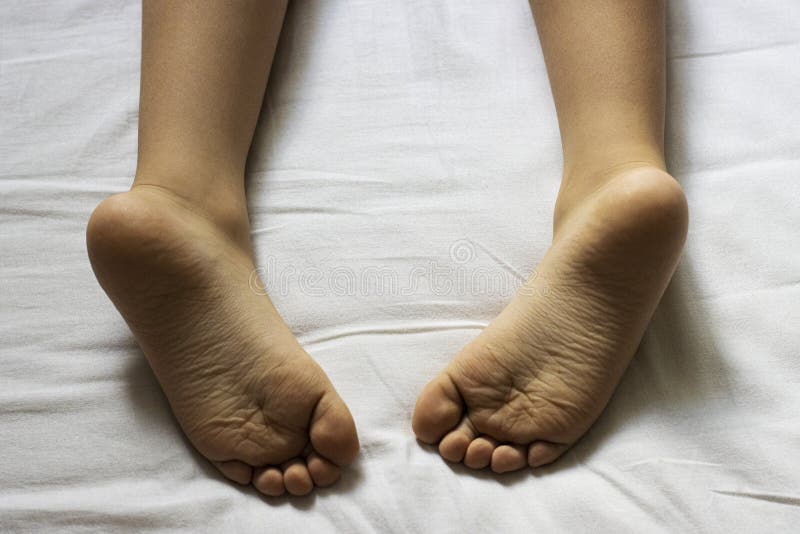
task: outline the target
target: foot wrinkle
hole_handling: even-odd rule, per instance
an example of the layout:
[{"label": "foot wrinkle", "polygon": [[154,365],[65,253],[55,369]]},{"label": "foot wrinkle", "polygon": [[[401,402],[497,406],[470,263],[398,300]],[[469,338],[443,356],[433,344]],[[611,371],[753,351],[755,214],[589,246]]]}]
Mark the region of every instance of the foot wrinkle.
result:
[{"label": "foot wrinkle", "polygon": [[[660,168],[644,166],[632,159],[604,169],[597,178],[601,183],[587,192],[567,186],[560,191],[553,243],[526,286],[486,328],[458,354],[443,372],[461,399],[448,398],[447,402],[460,402],[464,419],[473,422],[475,430],[501,443],[498,448],[496,471],[517,468],[520,448],[505,448],[504,442],[529,447],[528,460],[539,465],[556,460],[590,428],[609,401],[636,349],[677,265],[686,232],[686,201],[676,182]],[[423,420],[435,404],[418,402],[414,417]],[[542,279],[547,280],[549,292],[537,291]],[[469,458],[473,465],[482,464],[486,458]]]},{"label": "foot wrinkle", "polygon": [[[297,456],[309,441],[315,424],[310,420],[319,400],[328,395],[332,401],[325,414],[340,410],[340,420],[351,424],[328,430],[332,440],[358,443],[349,412],[316,362],[298,344],[268,298],[253,291],[248,284],[255,269],[248,243],[238,242],[235,236],[248,235],[247,228],[232,229],[146,185],[103,201],[93,213],[87,231],[87,248],[98,281],[126,320],[152,368],[182,429],[194,446],[228,476],[244,480],[250,466],[272,465]],[[271,481],[273,493],[281,489],[274,471],[263,471]],[[306,490],[305,485],[292,488],[295,493]]]}]

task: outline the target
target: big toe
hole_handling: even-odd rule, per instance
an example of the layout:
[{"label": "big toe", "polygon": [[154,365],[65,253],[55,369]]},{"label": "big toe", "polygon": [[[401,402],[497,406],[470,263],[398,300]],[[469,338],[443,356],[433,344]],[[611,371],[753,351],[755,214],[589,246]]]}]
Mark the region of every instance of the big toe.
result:
[{"label": "big toe", "polygon": [[418,439],[423,442],[431,444],[438,442],[443,436],[460,422],[463,409],[461,397],[457,388],[450,377],[446,373],[442,373],[426,385],[417,400],[412,419],[412,428]]},{"label": "big toe", "polygon": [[312,447],[320,455],[334,464],[341,467],[348,465],[354,461],[358,453],[359,443],[355,423],[346,405],[335,391],[330,391],[323,396],[315,409],[311,422],[309,435]]}]

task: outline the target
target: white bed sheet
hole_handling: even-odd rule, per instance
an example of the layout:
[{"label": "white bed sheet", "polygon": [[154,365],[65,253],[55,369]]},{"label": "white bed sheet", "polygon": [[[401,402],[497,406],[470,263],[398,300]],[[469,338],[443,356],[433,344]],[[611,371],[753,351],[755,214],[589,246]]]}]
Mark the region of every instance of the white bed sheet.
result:
[{"label": "white bed sheet", "polygon": [[[159,388],[120,317],[95,282],[84,251],[83,226],[97,201],[128,186],[135,164],[140,8],[128,0],[37,1],[0,3],[0,530],[6,531],[425,532],[638,531],[787,531],[800,525],[800,97],[800,3],[794,1],[673,0],[669,7],[669,163],[690,198],[691,226],[684,260],[629,371],[604,415],[586,437],[553,468],[501,477],[450,467],[413,440],[409,420],[415,396],[425,381],[504,306],[513,284],[493,292],[436,287],[423,281],[409,291],[409,275],[433,265],[513,283],[517,274],[532,269],[547,248],[560,164],[558,131],[539,45],[525,0],[368,0],[294,1],[288,15],[250,166],[249,199],[259,266],[285,275],[286,287],[273,286],[273,299],[288,324],[332,378],[357,419],[364,452],[339,486],[302,499],[266,499],[226,483],[190,448],[172,419]],[[364,272],[397,275],[397,291],[375,291]],[[345,269],[360,276],[355,287],[341,287]]]}]

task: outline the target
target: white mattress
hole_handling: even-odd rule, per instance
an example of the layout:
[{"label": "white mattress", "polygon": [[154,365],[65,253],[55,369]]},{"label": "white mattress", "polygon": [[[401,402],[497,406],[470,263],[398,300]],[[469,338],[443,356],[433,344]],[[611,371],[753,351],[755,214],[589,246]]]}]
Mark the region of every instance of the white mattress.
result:
[{"label": "white mattress", "polygon": [[[800,389],[800,5],[796,0],[672,1],[669,8],[669,164],[689,195],[691,226],[684,260],[629,371],[604,415],[586,437],[553,468],[498,477],[450,466],[414,440],[408,420],[419,388],[503,307],[520,272],[532,269],[547,248],[560,167],[559,136],[540,49],[526,0],[483,1],[296,0],[288,15],[250,165],[249,198],[259,266],[285,275],[284,288],[273,280],[273,301],[304,345],[330,375],[358,421],[363,453],[339,486],[302,499],[268,499],[225,482],[184,440],[152,375],[122,320],[95,282],[85,255],[83,229],[91,210],[105,196],[128,188],[135,165],[140,17],[138,3],[125,0],[36,1],[0,3],[0,485],[1,531],[376,532],[784,531],[800,526]],[[410,276],[433,266],[510,282],[495,292],[408,282]],[[399,280],[397,289],[375,290],[374,274]],[[356,286],[342,287],[343,272],[356,273]]]}]

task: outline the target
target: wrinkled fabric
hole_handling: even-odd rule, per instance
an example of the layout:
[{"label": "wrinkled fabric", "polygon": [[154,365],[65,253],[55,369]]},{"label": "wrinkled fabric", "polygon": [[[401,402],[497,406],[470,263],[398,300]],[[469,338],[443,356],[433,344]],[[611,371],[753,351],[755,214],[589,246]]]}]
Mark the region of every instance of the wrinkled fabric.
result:
[{"label": "wrinkled fabric", "polygon": [[414,440],[409,421],[416,395],[426,381],[502,309],[548,248],[561,159],[556,119],[535,29],[525,0],[482,1],[296,0],[289,9],[248,168],[249,205],[259,269],[273,301],[300,341],[330,376],[357,419],[363,452],[338,486],[301,499],[268,499],[225,482],[186,442],[129,330],[94,280],[85,252],[83,229],[93,207],[107,195],[127,189],[135,169],[140,19],[137,2],[89,0],[54,2],[37,1],[0,3],[0,531],[455,532],[785,531],[800,524],[800,181],[800,4],[792,0],[749,2],[675,0],[669,3],[668,159],[690,202],[691,224],[684,259],[633,362],[605,413],[584,439],[553,467],[499,477],[451,466]]}]

